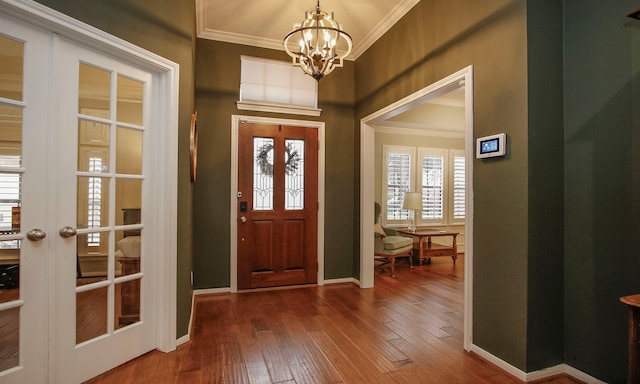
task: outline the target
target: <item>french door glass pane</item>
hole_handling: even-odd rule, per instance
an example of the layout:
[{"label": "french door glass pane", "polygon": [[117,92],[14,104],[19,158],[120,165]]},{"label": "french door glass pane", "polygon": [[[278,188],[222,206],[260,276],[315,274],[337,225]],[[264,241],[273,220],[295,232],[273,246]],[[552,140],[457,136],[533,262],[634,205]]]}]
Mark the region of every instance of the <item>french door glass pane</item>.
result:
[{"label": "french door glass pane", "polygon": [[274,181],[273,177],[274,165],[274,139],[270,138],[260,138],[256,137],[254,140],[254,165],[253,180],[254,184],[253,193],[253,210],[274,210]]},{"label": "french door glass pane", "polygon": [[20,308],[12,308],[0,312],[0,372],[15,367],[19,365],[19,330]]},{"label": "french door glass pane", "polygon": [[0,166],[7,167],[7,166],[18,167],[21,165],[22,146],[22,120],[23,112],[21,107],[4,105],[0,104]]},{"label": "french door glass pane", "polygon": [[118,211],[120,216],[117,220],[124,217],[124,214],[119,212],[126,212],[126,211],[132,209],[140,209],[142,197],[142,180],[138,179],[116,178],[116,213]]},{"label": "french door glass pane", "polygon": [[77,228],[81,229],[88,228],[96,228],[108,226],[108,213],[109,201],[108,196],[109,184],[109,178],[103,177],[96,177],[78,176],[77,181],[78,186],[77,207]]},{"label": "french door glass pane", "polygon": [[122,174],[142,175],[142,145],[143,133],[141,130],[118,127],[116,131],[116,173]]},{"label": "french door glass pane", "polygon": [[0,83],[0,97],[20,101],[23,99],[23,79],[24,43],[2,36],[0,36],[0,77],[2,80]]},{"label": "french door glass pane", "polygon": [[107,310],[108,286],[76,293],[76,345],[107,333]]},{"label": "french door glass pane", "polygon": [[[128,281],[116,284],[115,288],[116,294],[116,309],[114,312],[114,326],[116,330],[123,327],[140,321],[140,279],[136,279],[134,280]],[[139,269],[139,260],[137,267],[133,265],[130,267]],[[128,268],[128,265],[123,265],[123,268]],[[132,260],[130,264],[135,264]]]},{"label": "french door glass pane", "polygon": [[77,257],[76,286],[79,286],[98,281],[105,281],[108,277],[108,251],[109,231],[97,232],[81,233],[77,235]]},{"label": "french door glass pane", "polygon": [[126,123],[136,125],[143,125],[143,83],[135,80],[130,79],[121,75],[118,75],[117,80],[117,120],[122,123]]},{"label": "french door glass pane", "polygon": [[110,119],[111,115],[110,113],[111,99],[111,73],[84,63],[80,63],[79,68],[79,113],[100,118]]},{"label": "french door glass pane", "polygon": [[304,209],[304,168],[305,144],[304,140],[285,140],[285,210],[300,210]]},{"label": "french door glass pane", "polygon": [[117,277],[135,274],[141,272],[140,262],[141,260],[141,241],[140,230],[136,231],[116,231],[116,235],[115,268]]}]

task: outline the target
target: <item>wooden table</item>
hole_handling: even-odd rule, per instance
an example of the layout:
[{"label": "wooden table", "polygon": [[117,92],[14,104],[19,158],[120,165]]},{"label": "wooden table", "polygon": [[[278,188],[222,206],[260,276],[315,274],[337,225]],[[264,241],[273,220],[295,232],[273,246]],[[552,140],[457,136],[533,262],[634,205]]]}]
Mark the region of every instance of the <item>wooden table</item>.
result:
[{"label": "wooden table", "polygon": [[[415,232],[406,230],[399,230],[398,232],[403,235],[412,237],[417,240],[417,248],[420,264],[421,266],[423,260],[427,258],[427,264],[430,263],[431,257],[450,256],[455,264],[457,257],[457,249],[456,238],[459,233],[457,232],[430,230],[416,230]],[[431,241],[435,237],[452,237],[452,245],[445,245]],[[414,243],[414,247],[416,247],[416,243]]]},{"label": "wooden table", "polygon": [[628,324],[629,328],[628,351],[628,383],[640,383],[640,298],[640,294],[625,296],[620,298],[620,301],[627,304],[629,311]]}]

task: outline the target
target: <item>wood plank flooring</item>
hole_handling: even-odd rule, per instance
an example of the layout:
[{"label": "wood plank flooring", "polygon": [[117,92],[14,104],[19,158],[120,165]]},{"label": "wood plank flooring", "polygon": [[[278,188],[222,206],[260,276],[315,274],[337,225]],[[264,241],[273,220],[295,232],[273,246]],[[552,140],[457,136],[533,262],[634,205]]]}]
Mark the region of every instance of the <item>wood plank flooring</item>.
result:
[{"label": "wood plank flooring", "polygon": [[[455,267],[449,258],[434,259],[431,264],[410,269],[402,264],[396,267],[396,278],[391,278],[388,271],[376,270],[375,289],[361,289],[352,284],[342,284],[246,293],[197,296],[195,302],[195,318],[190,341],[171,353],[151,352],[93,379],[88,383],[170,383],[174,384],[253,383],[265,384],[276,383],[292,384],[311,383],[448,383],[520,383],[522,382],[480,358],[463,350],[463,283],[464,257],[460,257]],[[557,384],[574,384],[580,382],[567,377],[557,377],[538,382]]]}]

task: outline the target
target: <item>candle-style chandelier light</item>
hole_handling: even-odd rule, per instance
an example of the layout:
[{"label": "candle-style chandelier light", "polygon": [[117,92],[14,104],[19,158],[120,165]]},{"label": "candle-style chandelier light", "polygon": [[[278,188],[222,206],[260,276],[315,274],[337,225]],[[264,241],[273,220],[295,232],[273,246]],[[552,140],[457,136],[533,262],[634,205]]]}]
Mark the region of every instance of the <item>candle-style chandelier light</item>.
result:
[{"label": "candle-style chandelier light", "polygon": [[333,13],[329,14],[321,10],[318,0],[315,10],[305,12],[305,19],[299,24],[294,25],[294,30],[287,34],[283,42],[285,51],[291,56],[294,65],[299,65],[303,71],[318,80],[330,73],[337,67],[342,67],[344,59],[348,56],[352,49],[352,40],[348,33],[343,31],[339,23],[335,21]]}]

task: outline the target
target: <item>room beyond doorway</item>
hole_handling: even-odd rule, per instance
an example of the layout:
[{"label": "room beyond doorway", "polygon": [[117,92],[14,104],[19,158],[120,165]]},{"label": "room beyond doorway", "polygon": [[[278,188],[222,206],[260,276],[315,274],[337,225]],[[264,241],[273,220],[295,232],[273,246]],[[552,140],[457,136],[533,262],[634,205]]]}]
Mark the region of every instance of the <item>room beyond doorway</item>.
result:
[{"label": "room beyond doorway", "polygon": [[466,183],[465,198],[466,204],[465,225],[466,237],[464,246],[465,264],[465,276],[464,349],[469,350],[472,344],[472,297],[473,235],[473,95],[473,67],[469,66],[386,107],[366,117],[361,120],[360,199],[360,285],[364,288],[374,286],[374,267],[372,226],[374,222],[373,208],[375,199],[375,130],[377,125],[400,114],[408,111],[430,100],[459,88],[464,88],[464,131],[466,168],[465,173]]}]

